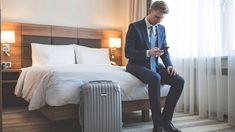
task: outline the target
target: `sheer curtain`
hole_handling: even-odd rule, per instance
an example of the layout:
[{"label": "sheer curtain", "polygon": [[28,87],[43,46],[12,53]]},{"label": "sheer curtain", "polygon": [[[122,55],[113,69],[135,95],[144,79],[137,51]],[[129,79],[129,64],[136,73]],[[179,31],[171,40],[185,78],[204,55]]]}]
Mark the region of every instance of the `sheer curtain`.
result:
[{"label": "sheer curtain", "polygon": [[233,125],[235,125],[235,102],[234,104],[235,98],[235,37],[234,39],[235,31],[235,24],[234,26],[235,20],[235,2],[234,0],[230,0],[228,4],[228,18],[227,37],[229,50],[228,57],[228,122]]},{"label": "sheer curtain", "polygon": [[[146,16],[147,12],[147,0],[121,0],[126,7],[127,5],[127,11],[122,15],[126,15],[127,16],[127,20],[128,20],[124,27],[123,32],[123,37],[122,35],[123,40],[123,43],[125,43],[125,39],[129,24],[137,21],[142,19]],[[124,47],[126,46],[121,46],[123,47],[122,51],[123,53],[122,64],[125,65],[126,65],[128,61],[125,57],[124,53]]]},{"label": "sheer curtain", "polygon": [[[235,110],[231,100],[235,100],[234,85],[229,83],[235,82],[233,69],[229,70],[228,76],[221,72],[223,67],[228,64],[227,59],[230,62],[228,66],[235,67],[233,62],[234,58],[226,58],[228,55],[229,47],[224,33],[227,32],[224,24],[226,23],[224,19],[225,17],[230,19],[230,16],[228,17],[228,12],[234,16],[234,7],[229,10],[226,8],[234,1],[232,0],[165,0],[168,4],[170,11],[170,13],[166,15],[162,23],[166,27],[167,41],[170,47],[170,52],[175,66],[179,74],[181,74],[185,79],[185,88],[177,106],[176,110],[192,114],[199,114],[200,117],[207,117],[211,119],[224,120],[224,115],[227,114],[230,120],[235,118],[234,114]],[[230,35],[234,37],[234,33],[231,30]],[[227,25],[231,29],[232,22]],[[228,82],[228,78],[233,81]],[[235,122],[230,121],[231,125]]]},{"label": "sheer curtain", "polygon": [[235,102],[234,104],[235,98],[235,50],[231,51],[228,57],[228,121],[230,124],[235,125]]},{"label": "sheer curtain", "polygon": [[147,9],[146,11],[147,7],[147,0],[129,0],[130,4],[130,9],[129,7],[130,11],[130,17],[129,19],[130,23],[143,19],[146,15],[147,13]]}]

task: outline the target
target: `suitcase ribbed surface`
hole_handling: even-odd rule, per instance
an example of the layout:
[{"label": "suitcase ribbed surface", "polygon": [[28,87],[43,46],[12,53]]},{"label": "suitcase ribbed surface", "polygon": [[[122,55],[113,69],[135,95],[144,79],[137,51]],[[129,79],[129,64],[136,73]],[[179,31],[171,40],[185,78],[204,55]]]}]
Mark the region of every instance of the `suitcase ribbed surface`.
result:
[{"label": "suitcase ribbed surface", "polygon": [[118,84],[111,82],[104,82],[100,81],[96,82],[94,81],[83,85],[82,88],[81,92],[80,113],[82,129],[83,132],[121,132],[122,127],[121,96],[121,92],[120,87]]}]

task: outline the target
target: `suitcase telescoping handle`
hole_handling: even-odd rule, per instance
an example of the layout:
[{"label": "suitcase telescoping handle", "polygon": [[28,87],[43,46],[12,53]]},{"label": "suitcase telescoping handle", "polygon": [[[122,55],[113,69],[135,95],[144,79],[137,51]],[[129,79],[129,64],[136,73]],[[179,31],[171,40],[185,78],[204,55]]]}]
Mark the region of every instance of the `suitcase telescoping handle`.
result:
[{"label": "suitcase telescoping handle", "polygon": [[89,83],[98,83],[109,82],[109,83],[113,81],[110,80],[97,80],[93,81],[89,81]]}]

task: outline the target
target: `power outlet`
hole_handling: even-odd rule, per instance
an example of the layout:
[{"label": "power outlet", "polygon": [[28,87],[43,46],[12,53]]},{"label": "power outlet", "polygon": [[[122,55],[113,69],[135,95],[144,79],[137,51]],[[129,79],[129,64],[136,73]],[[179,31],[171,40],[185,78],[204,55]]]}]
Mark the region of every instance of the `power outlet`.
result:
[{"label": "power outlet", "polygon": [[11,66],[11,62],[2,62],[1,67],[2,65],[2,69],[6,69],[11,68],[12,64]]}]

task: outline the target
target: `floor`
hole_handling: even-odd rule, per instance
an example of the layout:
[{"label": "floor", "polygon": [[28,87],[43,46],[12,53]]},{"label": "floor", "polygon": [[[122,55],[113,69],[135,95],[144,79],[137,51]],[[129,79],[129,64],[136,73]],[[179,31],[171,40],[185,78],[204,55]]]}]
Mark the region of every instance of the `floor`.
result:
[{"label": "floor", "polygon": [[[43,115],[36,111],[30,112],[28,112],[26,107],[16,107],[12,108],[5,108],[3,111],[3,132],[59,132],[75,132],[72,121],[68,120],[67,121],[51,122],[44,117]],[[175,113],[173,123],[184,132],[235,132],[235,127],[230,126],[225,122],[220,122],[212,120],[199,118],[199,117],[195,115],[191,115],[180,113]],[[128,113],[123,115],[123,132],[151,132],[152,130],[152,122],[141,122],[141,119],[140,112],[131,112],[133,113]]]},{"label": "floor", "polygon": [[[231,126],[226,122],[221,122],[213,120],[210,120],[206,118],[199,118],[199,116],[195,115],[190,115],[182,113],[177,113],[175,112],[173,120],[173,124],[183,132],[235,132],[235,126]],[[135,118],[137,118],[138,113],[129,113],[128,116],[127,120],[129,120],[128,123],[124,125],[124,132],[152,132],[152,122],[139,122],[135,121]]]}]

